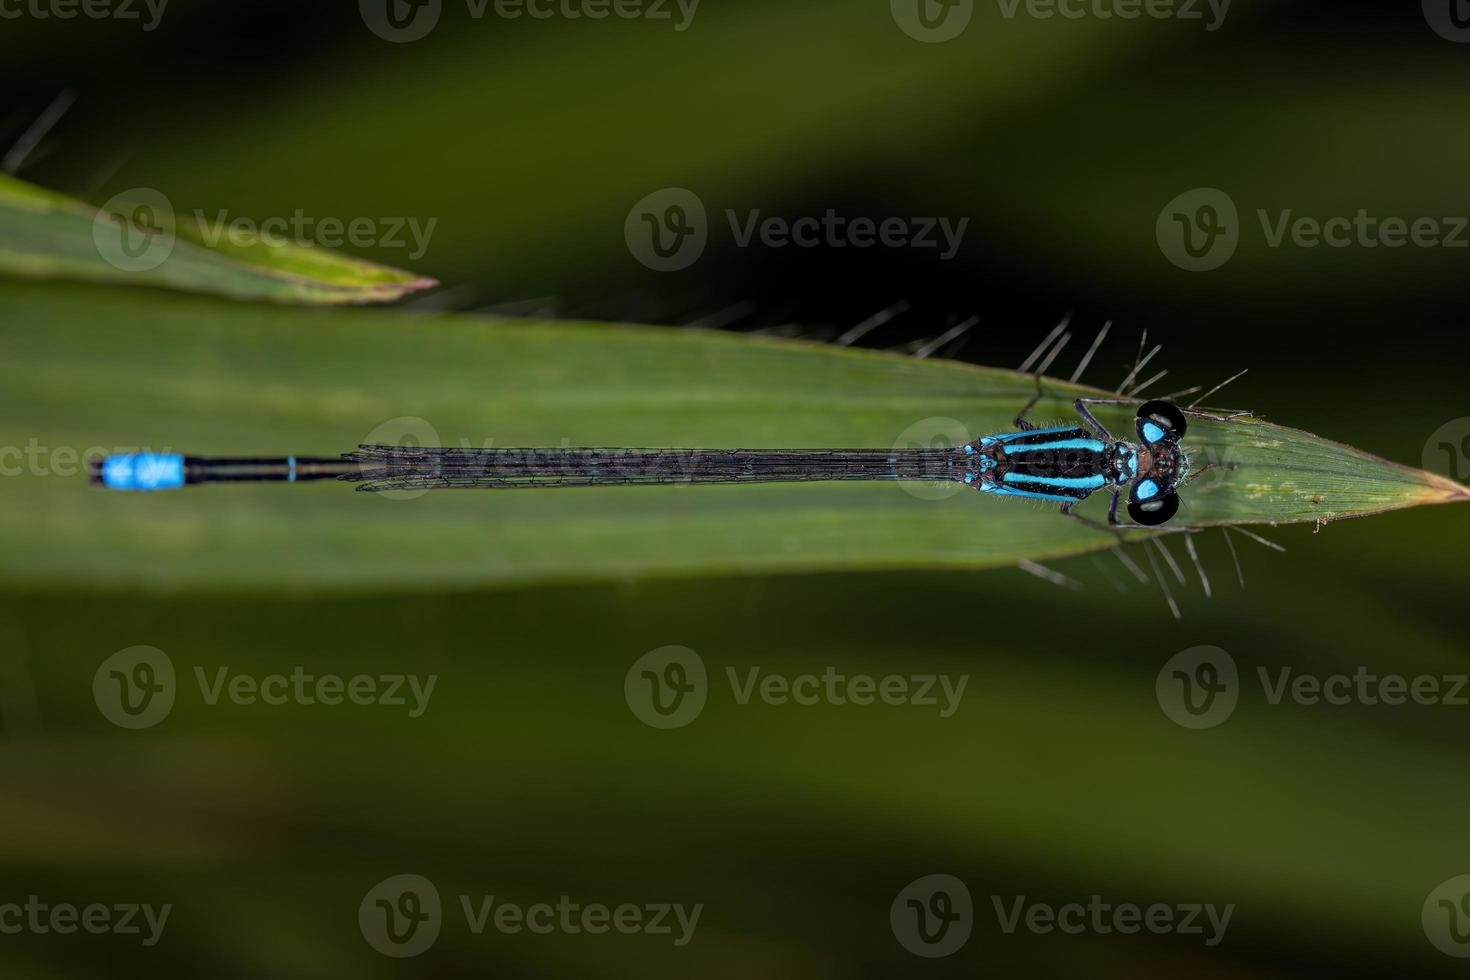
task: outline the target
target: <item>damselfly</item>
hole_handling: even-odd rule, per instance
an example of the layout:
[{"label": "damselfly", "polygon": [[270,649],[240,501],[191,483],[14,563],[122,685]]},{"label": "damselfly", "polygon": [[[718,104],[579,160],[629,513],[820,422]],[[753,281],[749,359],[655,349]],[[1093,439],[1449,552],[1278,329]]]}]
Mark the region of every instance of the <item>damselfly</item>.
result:
[{"label": "damselfly", "polygon": [[957,481],[988,494],[1057,503],[1063,515],[1095,527],[1105,526],[1072,510],[1095,491],[1111,492],[1108,528],[1120,526],[1117,506],[1126,493],[1126,513],[1135,525],[1156,526],[1168,522],[1180,508],[1178,492],[1208,467],[1193,470],[1181,442],[1188,426],[1185,412],[1163,399],[1141,403],[1135,416],[1136,441],[1115,438],[1090,410],[1089,405],[1139,404],[1130,398],[1078,398],[1072,403],[1082,425],[1038,428],[1025,418],[1042,396],[1038,377],[1037,393],[1015,418],[1016,431],[984,436],[954,449],[728,449],[509,448],[484,450],[363,445],[339,458],[295,456],[272,458],[213,458],[146,452],[113,455],[91,461],[92,482],[116,490],[159,490],[206,483],[348,481],[369,492],[448,488],[512,488],[706,483],[759,483],[833,481]]}]

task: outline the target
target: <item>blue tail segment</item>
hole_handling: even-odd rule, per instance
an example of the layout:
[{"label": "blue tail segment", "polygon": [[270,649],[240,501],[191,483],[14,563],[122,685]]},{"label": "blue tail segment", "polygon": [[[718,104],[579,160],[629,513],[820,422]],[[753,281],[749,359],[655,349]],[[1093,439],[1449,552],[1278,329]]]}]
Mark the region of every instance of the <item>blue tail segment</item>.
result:
[{"label": "blue tail segment", "polygon": [[182,455],[164,453],[141,452],[112,455],[102,460],[98,471],[100,482],[109,489],[131,491],[152,491],[178,488],[185,484],[185,461]]}]

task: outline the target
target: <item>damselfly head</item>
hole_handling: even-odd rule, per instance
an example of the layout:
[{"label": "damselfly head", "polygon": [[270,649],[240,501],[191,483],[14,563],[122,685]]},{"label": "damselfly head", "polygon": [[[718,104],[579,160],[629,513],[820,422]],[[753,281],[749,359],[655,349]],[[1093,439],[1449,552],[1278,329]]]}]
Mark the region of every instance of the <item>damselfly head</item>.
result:
[{"label": "damselfly head", "polygon": [[1188,459],[1179,443],[1187,428],[1187,421],[1183,413],[1172,403],[1156,400],[1144,403],[1137,412],[1136,427],[1140,442],[1138,473],[1129,493],[1128,512],[1133,521],[1144,526],[1159,526],[1170,520],[1179,510],[1179,500],[1175,489],[1187,478],[1189,467]]}]

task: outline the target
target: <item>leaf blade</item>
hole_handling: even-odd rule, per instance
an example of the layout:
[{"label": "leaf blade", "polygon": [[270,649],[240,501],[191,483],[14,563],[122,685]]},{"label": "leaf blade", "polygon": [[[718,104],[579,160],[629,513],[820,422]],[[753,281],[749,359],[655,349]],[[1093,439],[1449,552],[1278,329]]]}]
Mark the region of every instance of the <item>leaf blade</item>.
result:
[{"label": "leaf blade", "polygon": [[[71,456],[146,447],[204,454],[335,454],[367,441],[389,441],[423,423],[420,442],[453,445],[626,445],[703,447],[904,446],[963,429],[950,443],[1005,429],[1033,383],[1015,372],[815,345],[698,331],[441,316],[421,331],[412,317],[364,310],[263,310],[194,298],[115,290],[68,290],[0,285],[0,338],[11,355],[0,364],[0,445],[71,449]],[[413,501],[387,501],[337,485],[207,487],[153,495],[107,493],[87,487],[74,462],[72,475],[36,473],[0,481],[0,533],[16,544],[0,553],[0,578],[49,583],[140,583],[162,589],[309,587],[332,590],[496,585],[670,575],[885,568],[985,568],[1048,560],[1110,546],[1113,537],[1058,517],[1053,507],[984,498],[957,485],[935,500],[888,483],[430,492]],[[1209,520],[1315,521],[1291,495],[1253,497],[1236,492],[1260,467],[1232,471],[1191,498]],[[1379,475],[1382,485],[1356,507],[1410,506],[1445,490],[1442,480],[1318,440],[1337,469],[1344,453]],[[1280,426],[1194,421],[1187,441],[1229,449],[1236,433],[1282,439]],[[1044,400],[1037,418],[1069,416],[1069,396]],[[1127,408],[1100,415],[1117,433],[1129,432]],[[1091,391],[1048,381],[1056,394]]]},{"label": "leaf blade", "polygon": [[432,279],[303,244],[258,238],[235,242],[218,227],[208,228],[164,214],[166,233],[155,265],[151,256],[135,265],[110,261],[104,249],[112,247],[101,236],[127,234],[127,229],[108,224],[107,213],[0,173],[0,273],[29,279],[52,279],[165,287],[179,291],[220,295],[236,299],[319,305],[389,302],[438,284]]}]

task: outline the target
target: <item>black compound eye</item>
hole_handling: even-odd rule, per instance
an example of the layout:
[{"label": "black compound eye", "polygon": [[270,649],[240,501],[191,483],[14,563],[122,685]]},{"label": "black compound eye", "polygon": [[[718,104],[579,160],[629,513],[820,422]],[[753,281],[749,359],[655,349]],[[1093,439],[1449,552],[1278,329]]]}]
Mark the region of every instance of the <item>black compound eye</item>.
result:
[{"label": "black compound eye", "polygon": [[1136,418],[1139,437],[1145,445],[1156,443],[1168,437],[1179,439],[1185,434],[1187,427],[1187,419],[1181,410],[1172,403],[1160,400],[1145,402],[1138,410]]},{"label": "black compound eye", "polygon": [[1127,509],[1129,516],[1135,523],[1145,526],[1157,526],[1167,523],[1178,511],[1180,504],[1177,494],[1171,493],[1157,496],[1145,501],[1133,501],[1128,504]]}]

